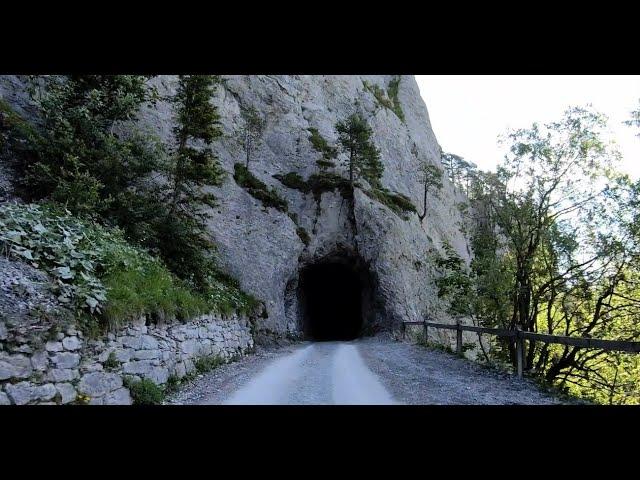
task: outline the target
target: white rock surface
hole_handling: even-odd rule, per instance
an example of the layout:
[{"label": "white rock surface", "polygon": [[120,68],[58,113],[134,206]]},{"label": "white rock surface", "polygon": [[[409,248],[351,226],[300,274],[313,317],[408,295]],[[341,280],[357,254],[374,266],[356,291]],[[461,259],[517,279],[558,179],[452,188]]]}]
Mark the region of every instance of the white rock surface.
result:
[{"label": "white rock surface", "polygon": [[[220,206],[210,212],[209,230],[218,247],[218,258],[224,269],[240,281],[242,288],[264,301],[268,316],[257,321],[258,332],[267,335],[298,334],[301,326],[296,290],[300,269],[329,255],[350,256],[370,273],[375,282],[369,295],[373,299],[366,318],[372,327],[398,328],[402,320],[422,320],[426,314],[447,322],[438,301],[428,252],[447,240],[462,257],[469,261],[468,244],[459,227],[461,219],[457,206],[463,199],[446,179],[439,197],[430,196],[425,220],[421,223],[415,214],[405,221],[358,190],[352,202],[333,192],[323,194],[319,206],[312,195],[285,187],[272,175],[296,172],[306,179],[319,170],[316,162],[321,156],[309,141],[309,128],[316,128],[331,145],[337,144],[335,124],[359,108],[372,127],[374,140],[380,151],[385,169],[382,184],[391,191],[407,195],[420,211],[422,206],[421,189],[416,172],[421,158],[439,166],[439,147],[431,127],[427,110],[413,76],[402,76],[399,88],[399,98],[405,119],[404,123],[392,110],[379,105],[373,94],[364,87],[364,81],[386,89],[394,76],[342,76],[298,75],[286,76],[225,76],[216,98],[224,137],[213,147],[228,175],[222,187],[212,189],[219,199]],[[296,233],[296,225],[286,214],[264,206],[234,182],[232,177],[235,163],[244,161],[245,155],[241,132],[242,125],[241,107],[255,107],[267,120],[264,133],[253,149],[251,172],[286,198],[290,212],[297,214],[298,222],[310,235],[310,244],[306,247]],[[172,110],[168,102],[161,102],[153,109],[145,109],[141,114],[141,125],[160,134],[165,140],[171,140]],[[13,76],[0,76],[0,95],[23,112],[29,112],[29,106],[20,93],[20,78]],[[175,92],[177,76],[161,76],[154,80],[163,96]],[[134,336],[126,346],[136,350],[157,348],[152,341],[148,344]],[[339,166],[335,171],[344,173],[344,166]]]}]

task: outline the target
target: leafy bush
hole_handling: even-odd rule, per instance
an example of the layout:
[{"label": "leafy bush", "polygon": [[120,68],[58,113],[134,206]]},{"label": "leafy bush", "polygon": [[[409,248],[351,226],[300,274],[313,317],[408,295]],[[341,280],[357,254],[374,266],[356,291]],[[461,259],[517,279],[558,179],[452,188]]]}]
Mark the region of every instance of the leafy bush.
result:
[{"label": "leafy bush", "polygon": [[237,280],[228,275],[218,271],[213,274],[209,279],[209,284],[204,294],[204,296],[209,306],[210,311],[226,314],[235,312],[246,315],[252,314],[258,307],[260,303],[256,298],[242,290]]},{"label": "leafy bush", "polygon": [[164,400],[165,394],[162,388],[157,385],[152,381],[148,379],[143,379],[139,381],[134,381],[126,378],[124,382],[125,386],[129,389],[134,405],[160,405]]},{"label": "leafy bush", "polygon": [[328,161],[337,157],[337,148],[330,146],[324,137],[320,134],[316,128],[310,128],[307,130],[311,133],[311,137],[309,139],[315,150],[323,154],[323,160]]},{"label": "leafy bush", "polygon": [[155,318],[184,318],[211,311],[226,313],[234,311],[249,313],[257,306],[257,300],[241,291],[237,283],[229,277],[218,272],[213,272],[204,291],[196,292],[189,289],[188,285],[171,274],[163,263],[143,250],[127,243],[120,230],[106,228],[73,216],[52,206],[44,205],[7,203],[0,206],[0,248],[8,255],[26,261],[50,274],[53,279],[53,287],[60,302],[74,308],[88,328],[106,323],[113,325],[145,315]]},{"label": "leafy bush", "polygon": [[404,122],[405,120],[404,113],[401,107],[398,96],[399,90],[399,85],[401,80],[401,76],[396,76],[389,83],[387,91],[375,84],[370,84],[365,81],[364,84],[365,89],[371,92],[377,100],[378,104],[394,112],[398,118]]},{"label": "leafy bush", "polygon": [[393,104],[392,110],[404,123],[405,117],[398,97],[399,89],[399,85],[401,80],[401,76],[395,76],[390,82],[387,91],[388,96],[391,100]]},{"label": "leafy bush", "polygon": [[322,170],[335,167],[335,163],[331,161],[321,160],[317,160],[316,163]]},{"label": "leafy bush", "polygon": [[115,352],[111,351],[107,359],[103,364],[104,367],[106,371],[112,371],[116,369],[120,366],[120,362],[118,361],[116,357]]},{"label": "leafy bush", "polygon": [[54,289],[61,303],[94,313],[102,312],[106,298],[106,288],[98,277],[98,271],[106,251],[123,242],[118,236],[96,226],[92,228],[87,224],[74,218],[67,212],[56,211],[51,207],[46,207],[33,204],[21,205],[13,203],[0,204],[0,245],[5,254],[29,262],[32,266],[45,270],[52,276]]},{"label": "leafy bush", "polygon": [[349,180],[335,173],[323,172],[315,174],[311,175],[308,180],[309,189],[313,193],[316,200],[319,200],[321,195],[325,192],[339,190],[344,198],[353,198],[353,192]]},{"label": "leafy bush", "polygon": [[253,175],[246,166],[239,163],[234,164],[234,179],[238,185],[246,189],[250,195],[262,202],[265,207],[271,207],[283,212],[287,212],[288,208],[287,201],[280,196],[274,188],[270,188],[263,182]]},{"label": "leafy bush", "polygon": [[296,172],[290,172],[284,175],[279,174],[275,174],[273,177],[279,180],[281,183],[289,188],[301,191],[305,193],[309,192],[310,188],[306,181]]},{"label": "leafy bush", "polygon": [[328,172],[322,172],[311,175],[307,181],[303,180],[301,176],[293,171],[284,175],[277,174],[273,176],[290,188],[298,190],[304,193],[313,193],[316,200],[319,201],[321,196],[324,192],[339,190],[345,198],[350,198],[353,196],[349,180],[337,174]]},{"label": "leafy bush", "polygon": [[388,190],[381,188],[374,188],[365,192],[369,197],[376,200],[385,205],[398,215],[404,219],[408,219],[407,213],[417,213],[417,210],[409,198],[401,194],[389,192]]},{"label": "leafy bush", "polygon": [[206,373],[213,370],[217,367],[226,363],[224,358],[220,356],[215,355],[213,356],[207,356],[198,358],[194,361],[194,365],[195,369],[199,374]]}]

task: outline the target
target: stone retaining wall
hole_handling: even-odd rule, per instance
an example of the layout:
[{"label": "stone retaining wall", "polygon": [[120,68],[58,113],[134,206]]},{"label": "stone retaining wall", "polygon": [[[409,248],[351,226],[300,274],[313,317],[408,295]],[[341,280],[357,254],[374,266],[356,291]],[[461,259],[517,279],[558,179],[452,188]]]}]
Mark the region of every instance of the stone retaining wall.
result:
[{"label": "stone retaining wall", "polygon": [[0,320],[0,405],[89,403],[99,405],[132,404],[130,393],[123,383],[125,376],[134,380],[149,379],[159,385],[166,384],[170,376],[181,378],[194,370],[194,361],[203,357],[218,356],[228,360],[252,350],[254,345],[250,321],[247,317],[232,316],[227,318],[211,315],[204,315],[185,323],[149,325],[142,319],[99,340],[89,340],[73,326],[47,339],[35,335],[27,336]]}]

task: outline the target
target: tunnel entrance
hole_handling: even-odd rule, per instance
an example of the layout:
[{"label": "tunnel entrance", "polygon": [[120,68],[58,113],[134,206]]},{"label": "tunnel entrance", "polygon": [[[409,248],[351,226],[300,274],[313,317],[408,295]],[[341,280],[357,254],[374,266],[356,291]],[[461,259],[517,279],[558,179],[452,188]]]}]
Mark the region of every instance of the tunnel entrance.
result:
[{"label": "tunnel entrance", "polygon": [[367,273],[348,260],[342,259],[335,261],[328,261],[308,266],[300,271],[299,284],[299,296],[302,318],[302,330],[306,339],[318,341],[345,340],[353,340],[361,335],[370,309],[369,305],[371,296],[371,283]]}]

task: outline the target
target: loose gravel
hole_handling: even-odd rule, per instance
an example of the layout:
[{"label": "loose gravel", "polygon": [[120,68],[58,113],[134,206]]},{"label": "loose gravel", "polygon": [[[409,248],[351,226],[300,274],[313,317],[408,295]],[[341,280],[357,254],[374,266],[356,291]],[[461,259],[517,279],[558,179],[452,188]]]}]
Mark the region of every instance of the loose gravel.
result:
[{"label": "loose gravel", "polygon": [[[346,343],[355,346],[363,362],[394,399],[394,403],[420,405],[544,405],[568,403],[553,395],[543,391],[529,379],[520,380],[512,375],[488,368],[445,352],[393,340],[387,336],[377,336]],[[203,375],[166,400],[166,404],[222,404],[237,396],[237,392],[253,382],[271,365],[292,356],[302,349],[310,347],[309,341],[282,347],[259,348],[256,353],[231,364],[224,365],[209,373]],[[331,389],[335,391],[336,375],[331,373],[337,353],[341,350],[339,342],[313,344],[312,354],[300,363],[300,376],[294,372],[286,373],[294,379],[288,383],[292,391],[286,393],[284,403],[324,404],[331,403]]]}]

